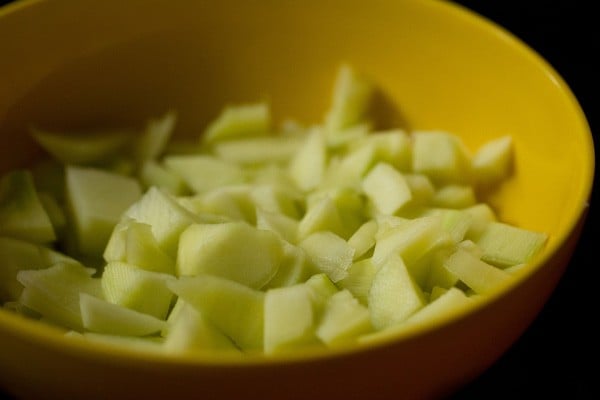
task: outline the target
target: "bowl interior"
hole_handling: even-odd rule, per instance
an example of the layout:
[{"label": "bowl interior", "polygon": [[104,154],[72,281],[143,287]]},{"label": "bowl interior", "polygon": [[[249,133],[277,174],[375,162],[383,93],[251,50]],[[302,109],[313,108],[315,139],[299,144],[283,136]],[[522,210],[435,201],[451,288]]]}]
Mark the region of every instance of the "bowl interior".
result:
[{"label": "bowl interior", "polygon": [[487,198],[506,222],[550,234],[549,244],[532,270],[544,264],[571,233],[587,204],[593,175],[593,147],[587,122],[569,88],[549,65],[506,32],[453,5],[440,2],[372,0],[367,8],[362,1],[246,2],[242,1],[196,2],[177,0],[102,2],[66,0],[62,2],[28,1],[0,11],[0,53],[6,62],[0,63],[0,171],[29,162],[40,154],[26,133],[31,123],[53,129],[73,130],[107,126],[137,125],[171,107],[179,111],[178,136],[196,137],[225,103],[269,98],[276,120],[291,117],[308,124],[320,122],[329,103],[333,78],[340,63],[345,60],[372,77],[385,94],[381,110],[381,126],[399,126],[409,129],[443,129],[461,136],[471,150],[488,140],[508,133],[515,139],[516,161],[514,177]]}]

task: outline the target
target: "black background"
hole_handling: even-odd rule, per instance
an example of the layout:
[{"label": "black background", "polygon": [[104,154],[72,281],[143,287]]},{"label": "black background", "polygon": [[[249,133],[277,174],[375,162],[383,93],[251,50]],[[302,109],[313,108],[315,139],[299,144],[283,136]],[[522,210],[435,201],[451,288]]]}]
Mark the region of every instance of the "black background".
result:
[{"label": "black background", "polygon": [[[594,245],[593,230],[598,218],[595,203],[597,192],[595,188],[583,234],[564,276],[547,304],[538,317],[517,343],[493,366],[476,380],[455,395],[452,399],[512,399],[529,398],[600,399],[600,382],[595,382],[600,371],[598,353],[600,337],[595,326],[600,316],[599,304],[600,281],[596,280],[599,254],[591,252]],[[599,53],[599,19],[592,10],[594,2],[576,1],[539,2],[535,1],[509,1],[461,0],[456,2],[484,16],[505,28],[538,52],[553,66],[569,85],[582,106],[593,132],[598,131],[599,113],[597,104],[599,63],[594,59]],[[0,7],[10,1],[0,0]],[[594,134],[596,145],[600,139]]]}]

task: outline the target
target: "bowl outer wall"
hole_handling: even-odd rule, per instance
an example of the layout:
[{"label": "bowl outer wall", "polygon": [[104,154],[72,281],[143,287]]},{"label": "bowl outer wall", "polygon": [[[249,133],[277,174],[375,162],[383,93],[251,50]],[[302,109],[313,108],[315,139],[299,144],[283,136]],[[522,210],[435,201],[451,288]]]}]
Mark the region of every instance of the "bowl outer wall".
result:
[{"label": "bowl outer wall", "polygon": [[8,62],[0,63],[0,133],[4,142],[0,170],[26,163],[40,153],[25,132],[30,122],[59,129],[76,129],[91,125],[134,124],[171,106],[181,111],[177,135],[194,137],[225,102],[269,96],[276,116],[293,116],[309,122],[319,120],[328,103],[331,81],[340,60],[347,60],[373,77],[400,111],[385,116],[409,129],[445,129],[460,135],[471,150],[492,137],[512,133],[517,151],[515,178],[488,199],[506,221],[552,234],[547,250],[536,267],[520,280],[509,296],[495,298],[482,309],[454,323],[416,338],[341,355],[274,366],[269,363],[238,367],[193,365],[122,357],[118,352],[92,352],[42,330],[38,336],[32,324],[0,314],[0,385],[16,393],[105,398],[129,391],[147,395],[207,392],[215,395],[263,393],[266,397],[287,391],[299,395],[327,393],[334,397],[349,393],[402,394],[411,397],[443,393],[470,380],[493,362],[531,322],[560,278],[571,252],[591,188],[593,161],[591,138],[585,118],[567,86],[547,64],[514,38],[452,5],[429,1],[371,2],[366,10],[363,2],[263,2],[258,4],[230,1],[210,3],[166,1],[91,2],[87,1],[29,1],[0,10],[0,52]]}]

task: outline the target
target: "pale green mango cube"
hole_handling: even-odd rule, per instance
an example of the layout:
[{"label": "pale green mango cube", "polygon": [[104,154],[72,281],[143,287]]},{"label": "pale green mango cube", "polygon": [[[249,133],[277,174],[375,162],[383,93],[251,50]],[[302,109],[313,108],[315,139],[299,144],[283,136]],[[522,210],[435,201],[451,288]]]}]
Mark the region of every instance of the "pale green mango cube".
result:
[{"label": "pale green mango cube", "polygon": [[315,128],[308,132],[305,141],[291,159],[288,166],[288,172],[294,183],[298,188],[304,191],[309,191],[315,189],[321,182],[325,174],[328,158],[325,136],[321,129]]},{"label": "pale green mango cube", "polygon": [[378,269],[373,262],[371,258],[367,258],[359,261],[356,261],[349,267],[347,276],[338,282],[339,286],[348,290],[364,305],[368,305],[369,292],[370,292],[374,277]]},{"label": "pale green mango cube", "polygon": [[169,110],[165,113],[157,118],[150,118],[147,122],[142,132],[136,137],[133,149],[133,157],[136,162],[138,167],[149,161],[156,160],[163,155],[175,129],[178,116],[175,110]]},{"label": "pale green mango cube", "polygon": [[105,266],[101,279],[102,288],[105,299],[110,302],[143,313],[148,314],[160,319],[165,319],[173,300],[173,295],[167,286],[167,282],[175,278],[171,275],[145,270],[131,264],[120,262],[110,262]]},{"label": "pale green mango cube", "polygon": [[427,304],[424,293],[411,276],[402,258],[396,255],[392,255],[387,259],[374,276],[368,299],[368,306],[373,327],[377,329],[384,329],[403,322],[412,314]]},{"label": "pale green mango cube", "polygon": [[514,142],[511,136],[503,136],[484,143],[474,154],[471,161],[471,167],[475,181],[479,184],[490,185],[508,177],[512,171],[514,153]]},{"label": "pale green mango cube", "polygon": [[416,131],[411,134],[413,139],[412,166],[413,172],[422,173],[430,177],[434,182],[449,183],[469,182],[470,176],[470,157],[459,137],[443,131]]},{"label": "pale green mango cube", "polygon": [[284,256],[284,248],[283,241],[272,231],[258,229],[244,222],[231,222],[218,224],[192,224],[181,234],[177,259],[177,275],[182,276],[192,276],[200,274],[210,274],[235,281],[241,284],[257,289],[261,288],[275,276]]},{"label": "pale green mango cube", "polygon": [[211,143],[239,138],[262,136],[269,133],[271,121],[270,108],[268,104],[264,102],[237,104],[226,106],[214,120],[208,125],[200,139],[202,142]]},{"label": "pale green mango cube", "polygon": [[187,186],[183,179],[174,172],[166,168],[163,164],[153,160],[144,161],[139,168],[138,175],[141,183],[148,189],[152,187],[157,187],[173,195],[178,196],[185,194],[187,191]]},{"label": "pale green mango cube", "polygon": [[345,129],[362,122],[368,118],[369,108],[374,92],[373,84],[364,76],[347,64],[342,64],[338,70],[332,96],[332,103],[325,118],[325,125],[328,131],[333,133]]},{"label": "pale green mango cube", "polygon": [[36,190],[31,172],[24,170],[15,170],[4,174],[0,180],[0,235],[7,236],[37,243],[51,243],[57,238],[52,221],[41,200]]},{"label": "pale green mango cube", "polygon": [[224,161],[244,166],[246,165],[275,164],[283,164],[293,157],[303,143],[302,137],[298,136],[288,136],[278,135],[276,136],[270,136],[235,139],[219,142],[214,144],[212,151],[216,156]]},{"label": "pale green mango cube", "polygon": [[140,184],[133,178],[107,172],[99,169],[70,166],[66,168],[66,184],[68,207],[70,217],[73,222],[78,251],[88,256],[101,256],[113,230],[125,211],[141,198],[142,192]]},{"label": "pale green mango cube", "polygon": [[389,164],[381,162],[371,169],[363,180],[362,185],[363,190],[378,211],[385,215],[392,215],[412,200],[412,193],[408,184],[402,173]]},{"label": "pale green mango cube", "polygon": [[262,351],[264,341],[264,301],[265,293],[227,279],[209,275],[200,275],[193,277],[183,277],[168,283],[169,288],[178,296],[198,310],[205,318],[211,322],[240,348],[246,351]]},{"label": "pale green mango cube", "polygon": [[166,168],[172,171],[182,179],[193,192],[198,193],[202,193],[212,189],[217,188],[223,185],[241,183],[245,181],[245,175],[243,170],[238,166],[232,163],[227,162],[213,156],[204,154],[192,154],[190,155],[166,155],[163,161]]},{"label": "pale green mango cube", "polygon": [[182,206],[174,196],[156,187],[152,187],[143,194],[142,198],[129,207],[122,217],[122,219],[126,219],[130,218],[142,223],[145,223],[151,226],[154,237],[161,248],[170,256],[175,257],[177,253],[178,243],[181,232],[191,224],[205,221],[202,215],[195,214]]},{"label": "pale green mango cube", "polygon": [[52,132],[35,127],[30,129],[33,138],[43,149],[55,159],[66,165],[70,164],[77,165],[90,164],[108,160],[121,151],[130,143],[134,133],[127,131],[112,131],[69,133],[64,133]]},{"label": "pale green mango cube", "polygon": [[342,345],[355,340],[361,335],[363,335],[373,330],[371,323],[370,314],[368,308],[362,305],[348,290],[344,289],[330,296],[327,302],[319,324],[316,330],[317,337],[327,345],[332,347]]},{"label": "pale green mango cube", "polygon": [[91,277],[96,271],[74,263],[59,263],[45,269],[35,270],[22,270],[17,273],[17,279],[24,287],[19,300],[21,304],[35,311],[47,320],[64,327],[81,331],[83,327],[79,302],[79,293],[85,293],[98,297],[103,297],[100,279]]},{"label": "pale green mango cube", "polygon": [[376,240],[375,238],[378,230],[378,225],[376,220],[368,220],[357,229],[348,240],[348,244],[355,249],[354,256],[354,260],[358,260],[375,246]]},{"label": "pale green mango cube", "polygon": [[240,351],[231,340],[212,323],[203,316],[201,312],[180,298],[179,298],[176,304],[178,311],[174,314],[172,313],[167,321],[169,326],[163,344],[166,353],[171,354],[203,354],[208,352],[233,353],[238,354]]},{"label": "pale green mango cube", "polygon": [[498,222],[490,222],[476,242],[483,252],[481,259],[499,267],[506,267],[529,262],[539,253],[548,240],[548,234],[537,232],[521,228],[504,223]]},{"label": "pale green mango cube", "polygon": [[510,275],[500,269],[493,266],[479,259],[468,251],[461,248],[459,248],[445,260],[443,265],[476,293],[483,294],[495,291],[507,284],[510,280]]},{"label": "pale green mango cube", "polygon": [[112,303],[100,298],[84,293],[80,293],[80,309],[84,329],[88,331],[105,334],[128,336],[145,336],[158,333],[162,330],[166,322],[151,315],[146,314]]},{"label": "pale green mango cube", "polygon": [[316,341],[315,332],[316,320],[311,299],[310,288],[302,284],[279,288],[273,288],[266,291],[264,301],[264,350],[266,354],[276,353],[299,347]]},{"label": "pale green mango cube", "polygon": [[309,259],[318,271],[325,273],[335,283],[347,276],[347,270],[352,263],[355,250],[343,239],[337,235],[329,231],[320,231],[312,234],[300,242],[299,246],[305,250]]}]

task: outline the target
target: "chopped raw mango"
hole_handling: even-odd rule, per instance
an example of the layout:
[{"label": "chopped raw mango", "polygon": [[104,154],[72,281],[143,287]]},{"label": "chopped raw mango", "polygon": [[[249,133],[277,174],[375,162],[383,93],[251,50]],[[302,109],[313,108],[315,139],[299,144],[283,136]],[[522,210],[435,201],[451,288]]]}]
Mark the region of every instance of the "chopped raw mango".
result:
[{"label": "chopped raw mango", "polygon": [[326,116],[325,124],[329,132],[337,132],[343,130],[363,121],[368,117],[368,112],[374,91],[373,85],[361,74],[356,70],[347,64],[343,64],[339,69],[333,93],[332,103],[331,107]]},{"label": "chopped raw mango", "polygon": [[251,137],[267,135],[270,127],[270,109],[267,103],[254,103],[252,104],[241,104],[229,106],[224,108],[216,119],[209,124],[201,140],[207,143],[243,137]]},{"label": "chopped raw mango", "polygon": [[38,128],[31,128],[31,135],[52,157],[64,164],[71,164],[80,165],[96,163],[102,161],[112,158],[124,148],[131,140],[131,132],[123,131],[116,131],[94,132],[85,134],[65,133],[60,133],[45,131]]},{"label": "chopped raw mango", "polygon": [[48,243],[54,241],[56,237],[52,221],[42,202],[38,193],[35,188],[31,172],[24,170],[15,170],[4,175],[0,180],[0,235],[7,236],[39,243]]},{"label": "chopped raw mango", "polygon": [[69,214],[73,224],[77,243],[77,250],[83,254],[92,256],[101,255],[108,241],[114,227],[126,210],[142,196],[142,190],[139,182],[132,178],[108,172],[96,168],[68,166],[66,170],[66,185]]},{"label": "chopped raw mango", "polygon": [[83,326],[85,330],[98,333],[127,336],[145,336],[157,333],[163,329],[165,321],[150,315],[139,312],[107,301],[82,292],[80,295],[80,307]]},{"label": "chopped raw mango", "polygon": [[243,350],[262,350],[264,334],[264,303],[265,293],[230,280],[208,275],[198,275],[194,277],[184,277],[178,280],[171,281],[167,284],[174,293],[199,311],[221,331],[230,338]]},{"label": "chopped raw mango", "polygon": [[177,119],[177,115],[175,111],[171,110],[159,118],[153,118],[148,121],[142,134],[138,137],[134,147],[134,158],[139,166],[146,162],[154,160],[162,155],[173,133]]},{"label": "chopped raw mango", "polygon": [[332,346],[336,346],[355,339],[361,335],[370,332],[372,328],[369,310],[356,299],[349,291],[344,289],[332,295],[327,301],[323,315],[315,334],[327,345]]},{"label": "chopped raw mango", "polygon": [[242,170],[236,165],[209,155],[171,155],[164,158],[164,162],[167,168],[172,171],[184,181],[193,192],[200,193],[225,185],[243,182],[245,178]]},{"label": "chopped raw mango", "polygon": [[310,288],[305,283],[291,286],[266,290],[264,302],[264,350],[266,354],[283,351],[290,348],[295,348],[316,341],[315,334],[316,320],[311,298]]},{"label": "chopped raw mango", "polygon": [[547,244],[548,235],[498,220],[499,212],[478,197],[511,176],[515,148],[511,136],[494,137],[471,153],[459,137],[447,131],[405,130],[398,126],[376,131],[372,111],[375,82],[346,64],[339,69],[330,104],[323,120],[313,124],[287,120],[277,125],[268,102],[240,103],[224,107],[195,141],[174,141],[176,109],[147,120],[139,133],[105,132],[103,136],[66,135],[34,130],[32,135],[51,157],[31,169],[5,173],[0,185],[0,295],[2,309],[63,327],[69,337],[169,355],[201,356],[217,352],[238,357],[258,353],[272,358],[289,352],[358,345],[439,325],[520,278]]},{"label": "chopped raw mango", "polygon": [[18,272],[17,279],[24,287],[18,302],[35,311],[47,320],[69,329],[83,330],[83,323],[80,308],[80,293],[85,293],[98,297],[103,297],[100,279],[91,277],[95,271],[76,264],[68,263],[58,263],[46,269],[32,270],[23,270]]},{"label": "chopped raw mango", "polygon": [[204,353],[214,351],[221,352],[240,353],[239,349],[235,345],[228,337],[203,316],[201,312],[180,298],[179,298],[176,305],[179,309],[179,312],[172,312],[167,322],[169,326],[163,345],[166,352],[170,354],[189,354]]},{"label": "chopped raw mango", "polygon": [[544,246],[548,238],[545,233],[535,232],[499,222],[490,222],[477,241],[477,245],[482,249],[483,253],[481,259],[499,267],[506,267],[529,262]]},{"label": "chopped raw mango", "polygon": [[169,309],[173,298],[173,294],[167,287],[167,282],[175,277],[170,275],[144,270],[134,265],[121,262],[110,262],[105,266],[101,279],[101,283],[103,291],[103,297],[108,301],[112,303],[163,319],[166,318]]},{"label": "chopped raw mango", "polygon": [[389,164],[385,163],[379,163],[372,169],[364,179],[362,185],[366,195],[374,205],[377,211],[382,214],[389,215],[393,215],[402,207],[412,200],[412,194],[410,188],[403,175],[395,168]]},{"label": "chopped raw mango", "polygon": [[368,298],[368,304],[370,312],[372,324],[377,329],[383,329],[396,324],[400,323],[426,304],[425,297],[421,289],[411,276],[403,260],[398,255],[392,255],[388,259],[374,275]]}]

